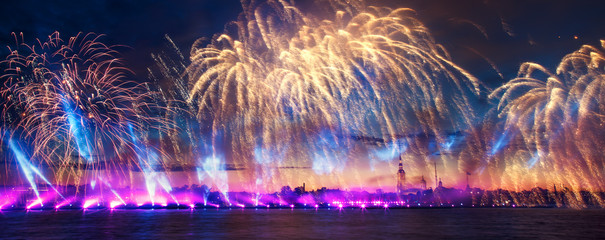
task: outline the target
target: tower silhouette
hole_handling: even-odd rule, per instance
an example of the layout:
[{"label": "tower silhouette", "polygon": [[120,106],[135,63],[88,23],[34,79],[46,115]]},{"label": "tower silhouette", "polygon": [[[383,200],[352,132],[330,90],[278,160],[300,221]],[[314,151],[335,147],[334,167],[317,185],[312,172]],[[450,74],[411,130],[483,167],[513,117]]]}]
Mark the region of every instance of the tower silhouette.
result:
[{"label": "tower silhouette", "polygon": [[438,181],[437,172],[436,163],[436,159],[434,162],[435,179],[435,188],[439,187],[438,186]]},{"label": "tower silhouette", "polygon": [[403,169],[402,159],[400,155],[399,164],[399,168],[397,174],[397,193],[400,194],[404,194],[402,193],[406,190],[405,187],[405,172]]}]

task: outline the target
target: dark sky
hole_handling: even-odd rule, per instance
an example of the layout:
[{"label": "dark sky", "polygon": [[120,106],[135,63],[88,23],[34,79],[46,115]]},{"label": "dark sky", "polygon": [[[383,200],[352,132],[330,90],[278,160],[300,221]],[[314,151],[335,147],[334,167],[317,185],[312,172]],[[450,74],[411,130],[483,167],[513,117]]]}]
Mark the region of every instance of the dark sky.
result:
[{"label": "dark sky", "polygon": [[[455,62],[470,71],[493,88],[515,76],[520,63],[527,61],[534,61],[553,69],[564,55],[577,49],[583,44],[599,45],[599,39],[605,37],[605,18],[602,14],[605,9],[604,1],[488,0],[372,0],[371,5],[395,7],[409,7],[415,9],[420,20],[424,22],[437,39],[453,56]],[[145,77],[145,68],[153,64],[150,54],[159,52],[166,48],[163,36],[167,33],[184,52],[188,53],[190,46],[199,37],[209,37],[223,30],[224,23],[235,19],[242,9],[238,0],[145,0],[141,1],[127,0],[98,0],[76,1],[63,0],[53,1],[13,0],[3,2],[0,12],[0,45],[6,46],[12,43],[10,32],[24,32],[26,42],[33,43],[35,38],[45,38],[54,31],[59,31],[64,39],[81,31],[107,34],[105,41],[111,44],[127,45],[133,49],[122,50],[128,66],[141,77]],[[499,77],[484,57],[491,60],[504,76],[504,80]],[[6,47],[2,47],[2,56],[6,55]]]},{"label": "dark sky", "polygon": [[0,13],[0,43],[3,47],[2,52],[3,58],[6,54],[6,45],[13,43],[10,32],[24,32],[26,43],[33,44],[36,38],[46,39],[48,35],[55,31],[60,31],[63,40],[80,32],[93,32],[107,35],[102,41],[114,45],[125,45],[131,48],[121,50],[129,66],[139,75],[145,77],[145,68],[153,64],[150,54],[159,52],[166,47],[165,34],[169,35],[183,51],[187,52],[192,43],[200,37],[210,37],[215,33],[223,31],[225,23],[234,20],[242,9],[238,0],[178,0],[174,1],[162,0],[89,0],[83,1],[61,0],[52,1],[18,0],[11,0],[3,3]]},{"label": "dark sky", "polygon": [[[431,1],[413,0],[400,2],[408,2],[410,7],[417,10],[418,18],[422,20],[432,32],[438,42],[444,45],[454,58],[454,62],[469,70],[491,87],[496,87],[504,81],[516,76],[520,63],[528,61],[537,62],[551,69],[555,68],[563,56],[578,49],[584,44],[598,45],[600,39],[605,37],[605,17],[602,13],[605,8],[605,1],[597,1],[501,0],[458,0],[454,1],[440,0]],[[479,54],[491,60],[503,74],[505,79],[502,79],[492,71],[490,66]],[[469,21],[475,23],[485,30],[487,37],[476,28]]]}]

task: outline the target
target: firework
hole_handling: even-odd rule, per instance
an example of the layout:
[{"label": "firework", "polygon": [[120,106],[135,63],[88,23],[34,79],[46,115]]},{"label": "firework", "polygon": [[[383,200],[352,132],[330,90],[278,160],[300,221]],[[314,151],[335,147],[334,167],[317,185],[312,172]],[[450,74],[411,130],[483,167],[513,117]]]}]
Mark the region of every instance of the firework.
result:
[{"label": "firework", "polygon": [[[366,7],[360,3],[341,11],[334,11],[334,20],[326,20],[304,13],[286,1],[269,1],[262,3],[252,1],[243,3],[244,11],[236,21],[226,27],[227,31],[215,37],[206,46],[201,39],[191,49],[191,63],[187,69],[192,87],[189,100],[198,105],[198,116],[202,123],[208,123],[213,151],[224,151],[227,159],[236,159],[246,166],[256,170],[257,184],[271,183],[279,168],[284,166],[301,167],[309,166],[321,175],[341,172],[351,154],[349,150],[354,143],[350,136],[367,136],[379,138],[391,143],[406,139],[413,141],[412,135],[435,136],[440,143],[446,142],[445,132],[468,130],[475,120],[475,114],[469,106],[470,98],[480,94],[481,85],[474,77],[453,63],[444,48],[435,42],[425,26],[415,18],[413,10]],[[432,165],[423,157],[419,157],[420,165]],[[332,8],[344,6],[332,1]],[[432,154],[420,151],[423,156]]]},{"label": "firework", "polygon": [[133,133],[152,132],[154,128],[162,128],[161,120],[152,114],[160,108],[150,100],[151,93],[141,84],[128,79],[133,75],[120,61],[115,46],[108,46],[99,41],[100,35],[92,34],[79,34],[65,42],[56,31],[45,41],[38,40],[38,45],[25,45],[22,37],[14,36],[18,46],[9,47],[10,54],[2,63],[4,73],[2,77],[4,84],[0,93],[5,103],[2,112],[3,128],[11,140],[23,142],[31,152],[25,154],[37,165],[45,165],[53,172],[56,183],[76,183],[91,181],[93,188],[103,169],[109,179],[112,174],[122,176],[127,175],[132,168],[143,168],[146,163],[136,161],[137,146],[131,141]]},{"label": "firework", "polygon": [[528,162],[520,164],[528,169],[535,168],[533,174],[536,180],[558,185],[562,184],[574,191],[585,190],[598,191],[604,189],[605,185],[603,178],[605,160],[601,151],[597,146],[603,146],[605,133],[602,129],[605,122],[605,109],[603,92],[605,57],[603,50],[605,41],[601,41],[601,48],[587,45],[564,57],[554,73],[537,63],[524,63],[520,68],[518,77],[495,90],[491,95],[492,98],[500,97],[498,108],[501,117],[506,118],[506,128],[519,133],[524,146],[513,149],[517,153],[514,159],[521,158]]}]

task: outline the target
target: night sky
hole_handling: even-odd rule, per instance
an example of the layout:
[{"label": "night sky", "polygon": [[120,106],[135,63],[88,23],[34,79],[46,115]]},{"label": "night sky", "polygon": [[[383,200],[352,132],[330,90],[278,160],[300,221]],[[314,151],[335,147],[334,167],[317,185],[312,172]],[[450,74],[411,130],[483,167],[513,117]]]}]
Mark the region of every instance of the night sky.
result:
[{"label": "night sky", "polygon": [[[418,18],[425,23],[439,43],[443,44],[452,55],[455,62],[471,72],[493,89],[515,76],[520,63],[527,61],[538,62],[552,70],[564,55],[577,49],[584,44],[598,45],[599,39],[604,37],[602,29],[605,24],[605,19],[602,15],[605,3],[598,1],[506,1],[474,0],[451,1],[445,0],[410,0],[406,1],[374,0],[369,5],[396,7],[408,7],[416,10]],[[64,38],[83,32],[93,32],[106,35],[104,41],[110,44],[130,46],[122,51],[128,65],[141,81],[145,81],[145,69],[154,64],[149,54],[161,52],[167,48],[163,35],[168,34],[185,54],[196,39],[203,37],[209,38],[222,31],[225,24],[236,19],[242,8],[240,2],[235,0],[143,1],[126,0],[50,1],[13,0],[4,3],[0,13],[0,45],[12,45],[11,32],[23,32],[27,43],[33,43],[35,38],[46,39],[51,32],[59,31]],[[503,75],[503,80],[483,57],[490,59]],[[312,11],[312,8],[305,8],[305,1],[297,1],[303,11]],[[5,46],[0,53],[7,55]]]}]

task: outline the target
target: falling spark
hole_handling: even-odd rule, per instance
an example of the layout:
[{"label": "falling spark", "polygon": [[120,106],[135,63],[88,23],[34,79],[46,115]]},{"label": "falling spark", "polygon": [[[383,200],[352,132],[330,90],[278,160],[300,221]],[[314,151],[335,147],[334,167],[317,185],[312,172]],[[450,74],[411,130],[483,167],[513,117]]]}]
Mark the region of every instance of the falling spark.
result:
[{"label": "falling spark", "polygon": [[[524,147],[513,148],[506,158],[507,165],[514,166],[519,157],[525,158],[524,164],[527,169],[518,171],[504,170],[518,180],[524,179],[522,175],[532,174],[545,177],[545,182],[556,184],[564,184],[576,192],[581,190],[598,191],[605,189],[604,170],[605,159],[599,146],[604,146],[605,103],[603,92],[605,84],[605,55],[603,50],[605,40],[600,48],[584,44],[579,50],[565,56],[554,73],[539,64],[529,62],[522,65],[517,78],[513,79],[493,92],[490,97],[500,99],[498,109],[501,117],[506,119],[507,132],[520,132]],[[528,149],[532,154],[527,154]]]},{"label": "falling spark", "polygon": [[[232,160],[255,170],[250,178],[266,185],[273,182],[275,170],[285,163],[297,166],[310,166],[319,175],[338,175],[346,164],[354,142],[341,136],[363,135],[376,136],[394,143],[409,132],[421,132],[437,136],[439,142],[444,139],[444,129],[465,130],[471,127],[476,116],[469,104],[472,99],[481,93],[482,86],[477,79],[452,62],[443,47],[435,42],[426,27],[414,17],[414,12],[409,9],[379,10],[375,8],[350,8],[346,11],[336,11],[334,20],[326,20],[305,14],[285,1],[269,1],[265,4],[253,1],[243,4],[244,11],[238,21],[231,23],[236,33],[226,32],[217,36],[206,46],[201,39],[191,49],[191,62],[186,71],[193,86],[190,92],[189,103],[198,105],[197,115],[201,122],[209,123],[213,156],[223,152]],[[312,159],[311,165],[304,159]]]}]

